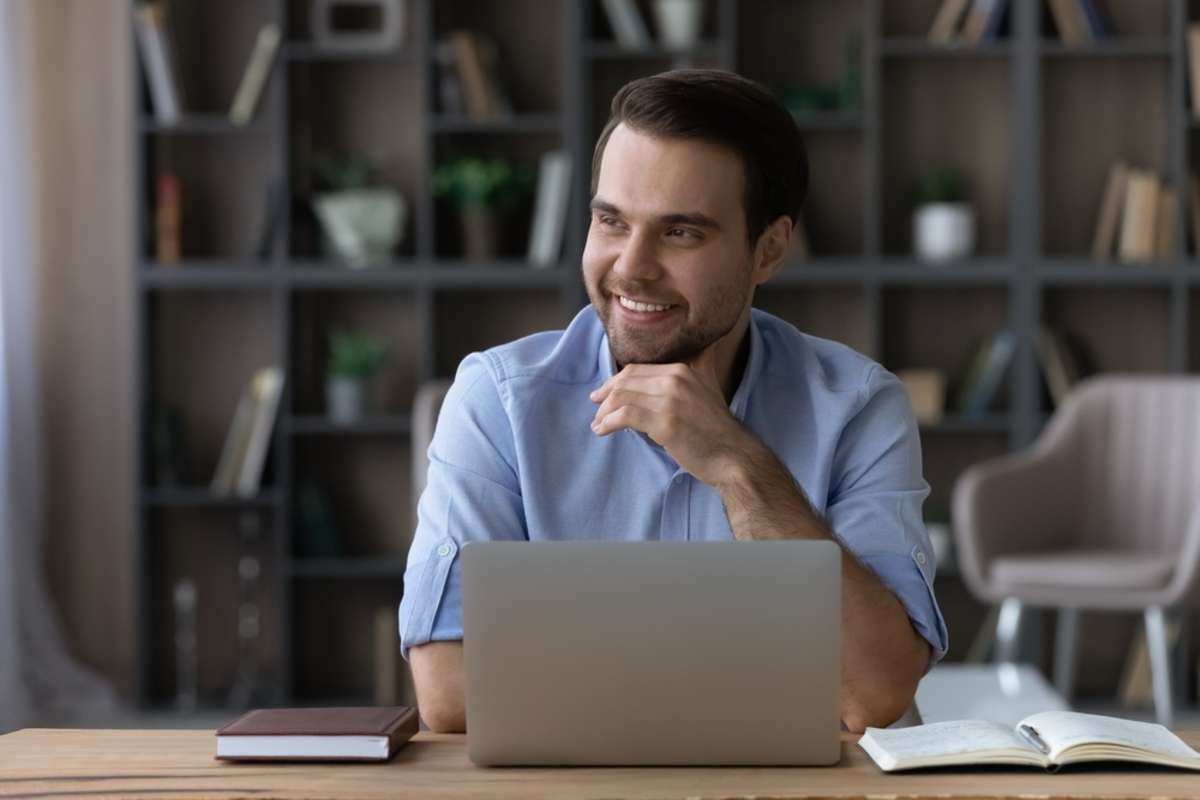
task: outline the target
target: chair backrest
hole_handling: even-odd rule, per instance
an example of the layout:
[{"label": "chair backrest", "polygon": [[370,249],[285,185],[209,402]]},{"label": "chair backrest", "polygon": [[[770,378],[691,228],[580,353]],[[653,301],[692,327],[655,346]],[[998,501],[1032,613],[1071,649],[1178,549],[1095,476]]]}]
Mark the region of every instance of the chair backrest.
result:
[{"label": "chair backrest", "polygon": [[411,481],[411,523],[414,531],[417,523],[417,505],[427,483],[428,465],[427,451],[432,440],[438,416],[443,402],[452,382],[451,380],[436,380],[427,382],[421,385],[415,395],[412,422]]},{"label": "chair backrest", "polygon": [[1070,395],[1036,446],[1069,451],[1070,461],[1077,466],[1078,536],[1095,546],[1177,552],[1187,524],[1200,500],[1200,379],[1170,376],[1103,375],[1085,381]]}]

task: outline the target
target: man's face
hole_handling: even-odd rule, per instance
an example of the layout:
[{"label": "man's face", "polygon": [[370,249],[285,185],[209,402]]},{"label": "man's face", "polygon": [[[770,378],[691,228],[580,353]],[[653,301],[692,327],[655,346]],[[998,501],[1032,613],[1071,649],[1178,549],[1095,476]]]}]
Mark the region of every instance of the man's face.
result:
[{"label": "man's face", "polygon": [[618,364],[690,362],[736,327],[748,309],[751,296],[753,253],[747,242],[743,207],[744,175],[740,158],[730,151],[702,141],[652,138],[621,125],[613,130],[605,148],[592,207],[591,223],[582,262],[588,295],[606,329],[611,350]]}]

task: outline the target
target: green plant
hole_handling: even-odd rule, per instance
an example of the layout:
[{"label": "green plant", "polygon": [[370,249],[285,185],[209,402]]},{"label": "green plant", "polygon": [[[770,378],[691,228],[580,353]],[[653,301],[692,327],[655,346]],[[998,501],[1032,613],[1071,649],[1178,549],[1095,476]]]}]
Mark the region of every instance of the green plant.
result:
[{"label": "green plant", "polygon": [[387,354],[387,346],[384,341],[368,334],[340,331],[330,333],[330,351],[328,365],[328,371],[331,376],[343,377],[361,380],[368,380],[383,363]]},{"label": "green plant", "polygon": [[960,203],[966,201],[965,179],[961,171],[953,167],[945,166],[939,166],[928,171],[918,179],[914,195],[914,202],[918,206],[934,203]]},{"label": "green plant", "polygon": [[373,168],[366,156],[352,154],[320,153],[314,156],[311,166],[317,191],[324,192],[343,191],[364,188],[371,183]]},{"label": "green plant", "polygon": [[514,164],[499,158],[460,157],[443,162],[435,170],[433,176],[433,188],[435,195],[446,199],[458,207],[484,207],[509,208],[529,194],[533,183],[533,174],[528,165]]}]

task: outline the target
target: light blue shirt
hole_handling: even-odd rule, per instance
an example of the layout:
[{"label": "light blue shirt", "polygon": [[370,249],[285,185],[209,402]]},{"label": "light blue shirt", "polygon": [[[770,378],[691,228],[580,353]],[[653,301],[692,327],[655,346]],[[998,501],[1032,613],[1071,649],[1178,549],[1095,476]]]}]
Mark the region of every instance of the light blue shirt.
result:
[{"label": "light blue shirt", "polygon": [[[614,373],[603,325],[589,305],[563,331],[541,333],[465,358],[443,405],[429,451],[428,484],[418,503],[418,525],[408,557],[399,620],[402,651],[432,640],[463,639],[459,554],[466,542],[482,540],[560,540],[583,539],[728,541],[734,538],[718,492],[686,472],[648,436],[627,429],[599,438],[589,428],[597,407],[588,396]],[[756,309],[751,317],[749,358],[729,410],[768,446],[789,469],[843,547],[880,578],[904,606],[916,630],[931,643],[935,660],[945,654],[949,637],[933,592],[934,560],[920,510],[929,488],[923,478],[918,431],[905,389],[895,376],[847,346],[800,332],[790,324]]]}]

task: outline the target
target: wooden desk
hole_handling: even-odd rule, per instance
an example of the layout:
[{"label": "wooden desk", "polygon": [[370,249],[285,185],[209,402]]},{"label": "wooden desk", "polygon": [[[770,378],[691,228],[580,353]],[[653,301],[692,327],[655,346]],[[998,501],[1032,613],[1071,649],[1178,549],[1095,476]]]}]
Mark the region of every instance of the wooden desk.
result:
[{"label": "wooden desk", "polygon": [[[467,760],[464,737],[421,733],[386,764],[233,764],[214,760],[215,742],[213,731],[159,731],[26,729],[0,737],[0,797],[161,798],[372,798],[415,797],[554,798],[571,797],[622,798],[802,798],[1039,797],[1144,797],[1165,798],[1200,797],[1200,776],[1189,772],[1095,768],[1052,775],[1038,770],[999,768],[987,770],[888,775],[879,771],[854,744],[854,736],[844,736],[842,764],[827,768],[605,768],[550,769],[476,768]],[[1193,747],[1200,743],[1200,732],[1182,735]]]}]

